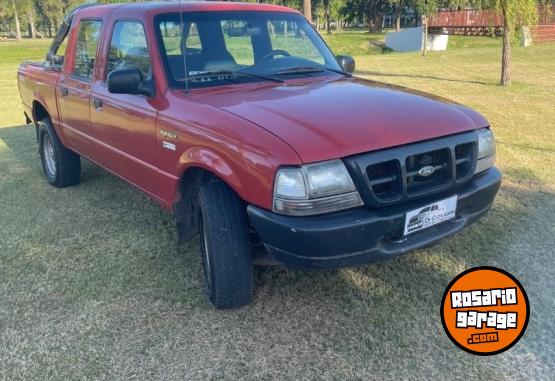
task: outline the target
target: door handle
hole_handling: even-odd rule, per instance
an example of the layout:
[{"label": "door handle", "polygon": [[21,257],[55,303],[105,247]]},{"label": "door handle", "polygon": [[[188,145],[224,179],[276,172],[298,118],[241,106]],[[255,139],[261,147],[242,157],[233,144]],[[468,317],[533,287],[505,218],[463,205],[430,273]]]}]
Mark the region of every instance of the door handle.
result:
[{"label": "door handle", "polygon": [[94,98],[93,101],[94,106],[97,110],[103,106],[103,104],[102,100],[98,98]]},{"label": "door handle", "polygon": [[68,96],[69,92],[67,87],[65,87],[61,86],[60,89],[61,96],[64,97]]}]

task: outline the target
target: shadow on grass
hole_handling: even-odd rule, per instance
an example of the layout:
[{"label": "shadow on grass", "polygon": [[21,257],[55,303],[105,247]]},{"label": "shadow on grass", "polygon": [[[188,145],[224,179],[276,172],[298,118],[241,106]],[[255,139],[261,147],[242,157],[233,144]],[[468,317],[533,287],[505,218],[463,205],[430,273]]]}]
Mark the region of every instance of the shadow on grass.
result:
[{"label": "shadow on grass", "polygon": [[467,83],[484,85],[488,85],[488,82],[470,80],[466,80],[446,78],[435,76],[423,75],[407,74],[389,73],[377,72],[365,70],[356,70],[355,74],[372,76],[385,77],[401,77],[412,78],[441,81],[452,82]]},{"label": "shadow on grass", "polygon": [[[92,176],[86,185],[61,190],[50,187],[35,170],[38,164],[33,129],[17,128],[0,129],[0,138],[8,147],[7,158],[17,160],[29,169],[6,175],[20,180],[16,185],[4,187],[0,194],[2,223],[0,242],[8,242],[9,251],[0,254],[0,267],[3,271],[3,282],[0,286],[0,305],[16,306],[11,313],[0,312],[6,327],[19,331],[32,344],[41,334],[33,330],[37,319],[56,334],[55,322],[68,320],[90,306],[103,306],[98,311],[91,307],[91,321],[82,326],[76,325],[72,334],[63,336],[63,346],[55,334],[52,341],[74,352],[94,349],[109,354],[125,353],[127,365],[141,374],[143,353],[170,367],[191,356],[190,345],[212,363],[201,363],[205,368],[228,364],[233,355],[253,367],[262,356],[265,369],[281,370],[284,363],[297,363],[299,373],[280,373],[292,378],[319,367],[338,377],[394,375],[403,377],[402,369],[413,369],[415,375],[471,374],[486,378],[503,378],[493,360],[470,358],[456,349],[443,334],[438,311],[443,290],[457,273],[471,266],[495,264],[517,274],[530,257],[507,257],[507,253],[522,232],[522,227],[536,215],[550,194],[538,191],[544,186],[535,178],[533,188],[522,189],[504,184],[495,206],[488,215],[468,229],[434,247],[386,262],[330,272],[296,272],[278,268],[256,268],[257,289],[253,304],[240,310],[221,313],[213,310],[202,293],[203,281],[197,242],[193,242],[181,248],[177,246],[173,218],[131,186],[101,170],[84,168]],[[86,334],[91,331],[103,339],[101,348]],[[29,218],[27,210],[37,211],[41,218]],[[522,174],[516,170],[508,173],[508,177],[521,178]],[[5,295],[10,295],[11,303],[4,303]],[[138,329],[146,322],[149,329]],[[426,362],[425,370],[418,367]]]},{"label": "shadow on grass", "polygon": [[[158,212],[157,205],[131,186],[91,164],[91,169],[98,177],[89,179],[91,184],[72,191],[71,189],[61,190],[65,197],[78,197],[77,204],[86,207],[86,213],[99,214],[106,210],[112,210],[114,215],[126,216],[144,213],[143,219],[149,223],[136,223],[124,229],[128,238],[133,239],[134,234],[141,236],[148,234],[153,225],[159,224],[169,229],[173,219],[164,212]],[[453,238],[424,251],[425,255],[441,253],[462,264],[485,264],[503,254],[503,248],[499,246],[500,241],[510,242],[513,227],[518,226],[521,219],[534,212],[530,208],[515,208],[494,209],[491,213],[472,227],[460,233]],[[413,269],[417,268],[419,276],[434,283],[447,284],[456,269],[451,268],[439,272],[437,267],[428,267],[415,257],[422,253],[417,253],[388,262],[373,264],[350,270],[352,272],[378,279],[390,287],[402,287],[406,286],[402,276],[408,274],[407,266],[410,270],[411,278],[415,276]],[[313,294],[305,294],[301,287],[298,293],[292,293],[296,284],[319,282],[345,283],[345,279],[339,271],[325,272],[292,272],[279,268],[267,267],[259,267],[257,271],[257,284],[262,290],[266,286],[283,288],[284,295],[292,295],[313,297]],[[10,155],[14,156],[31,168],[36,168],[38,161],[37,155],[28,153],[35,150],[35,142],[28,143],[28,138],[32,138],[33,130],[25,130],[28,126],[0,129],[0,137],[11,150]],[[515,189],[508,189],[505,185],[502,192],[509,193],[514,200],[525,199],[534,204],[537,193]],[[176,243],[164,241],[175,238],[175,231],[168,234],[152,237],[154,245],[174,249],[179,248]],[[199,250],[195,242],[185,247],[182,251],[194,251]],[[113,220],[120,226],[129,219],[123,218]],[[57,190],[44,186],[49,194],[55,194]],[[130,209],[138,204],[143,205],[142,210]],[[28,180],[45,182],[38,176]],[[347,281],[347,285],[359,291],[357,286]],[[514,176],[523,177],[523,173],[514,173]],[[121,250],[125,250],[126,245],[122,242]],[[478,246],[469,245],[469,242],[478,243]],[[167,259],[175,260],[172,253]],[[318,288],[315,283],[308,288]],[[495,220],[500,218],[504,223]],[[490,240],[486,237],[497,237]],[[285,279],[292,279],[291,283]]]},{"label": "shadow on grass", "polygon": [[549,153],[555,153],[555,149],[543,147],[529,146],[531,145],[526,144],[510,143],[497,140],[495,144],[505,145],[505,146],[517,148],[525,150],[530,150]]}]

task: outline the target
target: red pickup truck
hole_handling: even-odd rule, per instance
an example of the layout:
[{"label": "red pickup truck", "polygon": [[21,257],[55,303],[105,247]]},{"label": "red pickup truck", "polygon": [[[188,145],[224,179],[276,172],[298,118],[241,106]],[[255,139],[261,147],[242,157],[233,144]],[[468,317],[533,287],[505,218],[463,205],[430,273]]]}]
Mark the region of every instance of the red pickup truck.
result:
[{"label": "red pickup truck", "polygon": [[334,56],[320,36],[299,12],[284,7],[249,3],[184,2],[181,6],[175,3],[144,3],[85,6],[72,12],[66,18],[43,63],[22,63],[18,73],[19,88],[27,120],[35,125],[44,174],[49,183],[59,188],[78,184],[80,176],[80,157],[84,157],[137,187],[175,214],[180,240],[199,236],[208,297],[217,308],[230,308],[248,304],[253,292],[253,263],[277,263],[295,269],[330,269],[387,259],[434,243],[470,225],[489,210],[500,185],[502,175],[495,167],[495,142],[487,120],[466,106],[417,91],[353,77],[354,60],[347,56]]}]

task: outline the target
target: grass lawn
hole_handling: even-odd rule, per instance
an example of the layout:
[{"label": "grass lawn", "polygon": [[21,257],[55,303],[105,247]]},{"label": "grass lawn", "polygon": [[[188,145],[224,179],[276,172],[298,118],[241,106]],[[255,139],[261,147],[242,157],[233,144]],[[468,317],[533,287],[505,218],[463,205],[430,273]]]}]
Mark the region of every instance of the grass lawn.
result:
[{"label": "grass lawn", "polygon": [[[173,217],[132,187],[85,161],[80,186],[61,190],[50,187],[42,177],[33,128],[24,125],[16,81],[17,62],[44,57],[47,42],[0,43],[0,303],[0,379],[198,379],[213,378],[362,379],[407,378],[430,379],[555,379],[555,255],[555,45],[514,49],[513,85],[507,89],[498,86],[500,53],[498,40],[453,38],[450,50],[422,57],[418,54],[381,54],[373,50],[366,51],[367,33],[333,34],[328,40],[337,53],[357,54],[357,75],[431,92],[474,107],[489,119],[497,136],[498,165],[504,173],[504,181],[494,207],[486,217],[468,229],[439,245],[387,262],[331,272],[293,272],[278,268],[256,269],[256,293],[252,305],[234,312],[214,311],[201,291],[203,282],[198,244],[177,247]],[[481,265],[499,266],[514,274],[527,289],[531,305],[531,319],[527,331],[519,343],[509,351],[493,357],[472,356],[459,350],[444,334],[439,313],[441,295],[451,279],[466,268]]]}]

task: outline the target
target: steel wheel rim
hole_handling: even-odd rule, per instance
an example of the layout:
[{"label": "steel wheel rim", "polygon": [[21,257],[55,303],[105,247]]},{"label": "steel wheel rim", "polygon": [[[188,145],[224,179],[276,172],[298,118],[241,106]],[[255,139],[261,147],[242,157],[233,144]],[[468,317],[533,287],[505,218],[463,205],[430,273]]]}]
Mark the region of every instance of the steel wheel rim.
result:
[{"label": "steel wheel rim", "polygon": [[53,145],[50,136],[46,133],[43,140],[43,153],[45,164],[46,169],[49,176],[55,177],[56,173],[56,165]]}]

